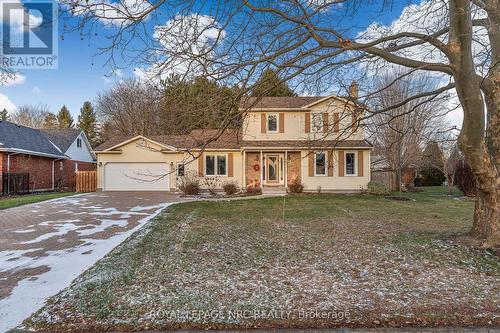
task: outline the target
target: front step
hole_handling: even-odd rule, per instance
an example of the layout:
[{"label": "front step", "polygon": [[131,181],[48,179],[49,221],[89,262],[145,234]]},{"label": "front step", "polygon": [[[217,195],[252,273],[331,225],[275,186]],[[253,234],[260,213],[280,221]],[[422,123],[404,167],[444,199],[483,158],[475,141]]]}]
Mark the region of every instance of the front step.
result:
[{"label": "front step", "polygon": [[266,194],[281,195],[286,195],[286,188],[283,186],[274,186],[272,187],[268,186],[264,186],[262,189],[262,194]]}]

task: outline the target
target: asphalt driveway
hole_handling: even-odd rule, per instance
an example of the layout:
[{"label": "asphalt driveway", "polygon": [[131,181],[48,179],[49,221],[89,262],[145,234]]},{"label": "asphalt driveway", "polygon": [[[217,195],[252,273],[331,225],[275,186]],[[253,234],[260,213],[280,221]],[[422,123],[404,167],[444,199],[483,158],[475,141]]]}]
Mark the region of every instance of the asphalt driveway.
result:
[{"label": "asphalt driveway", "polygon": [[178,195],[164,192],[104,192],[72,196],[0,211],[0,333],[16,326],[25,318],[42,306],[45,300],[70,284],[72,280],[119,244],[142,225],[172,203],[181,200]]}]

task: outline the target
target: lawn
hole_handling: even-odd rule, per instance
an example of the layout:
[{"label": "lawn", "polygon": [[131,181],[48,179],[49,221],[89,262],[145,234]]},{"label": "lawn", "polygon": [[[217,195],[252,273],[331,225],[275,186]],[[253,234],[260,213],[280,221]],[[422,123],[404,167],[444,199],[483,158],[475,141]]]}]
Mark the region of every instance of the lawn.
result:
[{"label": "lawn", "polygon": [[178,204],[169,208],[73,282],[71,286],[49,300],[47,304],[24,323],[27,329],[54,331],[63,330],[86,331],[192,328],[282,327],[488,325],[498,324],[500,266],[498,258],[487,251],[469,249],[454,242],[452,237],[467,231],[471,226],[473,204],[472,200],[446,196],[442,188],[432,188],[423,193],[405,194],[412,201],[395,201],[368,195],[300,195],[283,198],[254,199],[226,202],[195,202]]},{"label": "lawn", "polygon": [[73,192],[51,192],[49,193],[42,193],[25,195],[5,198],[0,198],[0,210],[11,208],[28,204],[40,202],[48,200],[67,196],[76,194]]}]

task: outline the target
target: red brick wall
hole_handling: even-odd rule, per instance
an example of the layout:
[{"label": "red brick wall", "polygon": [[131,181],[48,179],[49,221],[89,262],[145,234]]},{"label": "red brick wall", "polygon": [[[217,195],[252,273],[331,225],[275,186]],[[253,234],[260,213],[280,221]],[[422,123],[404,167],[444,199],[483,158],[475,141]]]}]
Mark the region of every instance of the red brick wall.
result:
[{"label": "red brick wall", "polygon": [[[30,191],[44,190],[48,190],[52,189],[52,161],[55,160],[51,158],[20,154],[10,155],[10,165],[9,172],[16,173],[29,173]],[[95,163],[73,161],[69,160],[56,160],[54,163],[54,185],[55,189],[69,190],[71,191],[75,189],[75,164],[78,164],[78,171],[89,171],[97,169]],[[2,186],[1,172],[8,172],[7,167],[7,153],[0,153],[0,194],[1,196]]]},{"label": "red brick wall", "polygon": [[30,191],[39,190],[52,189],[52,158],[20,154],[10,155],[10,166],[8,171],[7,168],[7,157],[5,153],[4,160],[4,172],[19,173],[29,173]]},{"label": "red brick wall", "polygon": [[62,161],[57,161],[55,167],[55,185],[56,189],[61,189],[65,190],[74,191],[76,186],[75,172],[77,167],[78,171],[89,171],[96,170],[96,164],[94,163],[76,161],[68,160]]},{"label": "red brick wall", "polygon": [[4,156],[7,154],[3,153],[0,153],[0,197],[2,194],[2,189],[3,183],[2,174],[4,169],[3,164]]}]

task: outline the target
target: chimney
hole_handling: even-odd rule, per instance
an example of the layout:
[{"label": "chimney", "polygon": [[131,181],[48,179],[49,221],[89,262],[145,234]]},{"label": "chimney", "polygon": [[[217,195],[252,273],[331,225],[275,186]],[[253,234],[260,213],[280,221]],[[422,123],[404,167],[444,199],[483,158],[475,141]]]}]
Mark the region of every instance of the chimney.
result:
[{"label": "chimney", "polygon": [[352,81],[351,85],[349,87],[349,97],[355,100],[358,99],[359,95],[359,86],[357,82],[356,81]]}]

